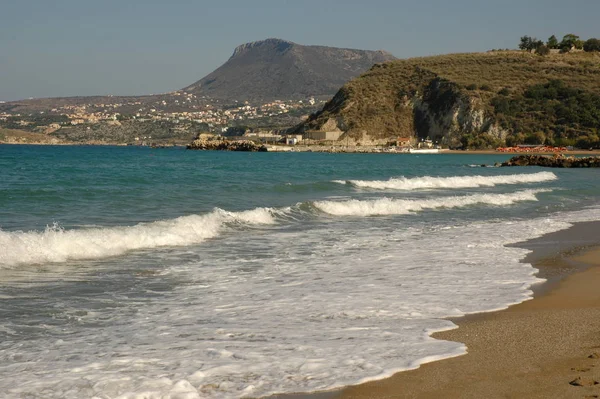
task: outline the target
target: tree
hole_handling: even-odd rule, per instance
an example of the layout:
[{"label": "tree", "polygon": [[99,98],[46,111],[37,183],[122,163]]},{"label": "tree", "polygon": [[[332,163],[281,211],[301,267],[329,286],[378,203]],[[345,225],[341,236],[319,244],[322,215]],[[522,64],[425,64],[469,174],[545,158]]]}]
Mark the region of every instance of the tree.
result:
[{"label": "tree", "polygon": [[540,131],[528,134],[525,138],[525,143],[528,144],[536,145],[540,144],[544,144],[546,137],[544,133]]},{"label": "tree", "polygon": [[538,38],[527,36],[523,36],[522,38],[521,36],[519,47],[521,50],[525,50],[531,52],[542,46],[544,44],[543,41],[536,39]]},{"label": "tree", "polygon": [[533,40],[533,38],[529,36],[522,36],[520,40],[519,49],[524,50],[531,51]]},{"label": "tree", "polygon": [[239,136],[243,136],[247,129],[246,127],[238,126],[234,126],[232,127],[228,127],[226,131],[223,135],[228,137]]},{"label": "tree", "polygon": [[600,39],[594,38],[590,38],[584,43],[583,47],[584,51],[589,52],[600,52]]},{"label": "tree", "polygon": [[517,133],[512,135],[508,135],[506,138],[506,144],[509,148],[510,147],[516,146],[520,144],[523,144],[525,140],[525,137],[523,133]]},{"label": "tree", "polygon": [[581,41],[579,36],[572,34],[568,34],[563,37],[563,38],[560,44],[559,45],[560,48],[563,52],[567,52],[574,48],[579,49],[583,48],[583,41]]},{"label": "tree", "polygon": [[543,46],[544,46],[544,42],[542,40],[538,40],[534,38],[533,47],[534,45],[534,50],[536,50]]},{"label": "tree", "polygon": [[551,35],[553,36],[549,37],[547,42],[546,45],[549,49],[558,49],[559,47],[559,43],[555,35]]}]

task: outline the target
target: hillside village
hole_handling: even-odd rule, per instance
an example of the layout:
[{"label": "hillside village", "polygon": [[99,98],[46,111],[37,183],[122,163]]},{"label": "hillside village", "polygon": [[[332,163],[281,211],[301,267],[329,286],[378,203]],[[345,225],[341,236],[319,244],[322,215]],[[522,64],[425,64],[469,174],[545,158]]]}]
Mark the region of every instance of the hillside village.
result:
[{"label": "hillside village", "polygon": [[[171,99],[166,98],[152,103],[137,101],[107,103],[103,102],[82,104],[63,104],[47,110],[27,112],[0,111],[0,128],[25,130],[31,132],[57,135],[66,134],[65,138],[69,139],[68,132],[75,131],[79,132],[83,129],[91,131],[111,127],[116,128],[125,125],[133,128],[155,124],[157,128],[167,125],[171,132],[176,131],[184,133],[185,141],[201,132],[208,132],[227,135],[229,130],[237,134],[262,128],[269,130],[273,128],[286,127],[300,122],[324,104],[324,100],[318,100],[313,97],[302,100],[276,100],[259,104],[252,104],[247,101],[226,105],[203,97],[197,102],[195,94],[180,92],[171,93]],[[129,137],[127,141],[139,143],[152,139],[151,134],[139,134]]]}]

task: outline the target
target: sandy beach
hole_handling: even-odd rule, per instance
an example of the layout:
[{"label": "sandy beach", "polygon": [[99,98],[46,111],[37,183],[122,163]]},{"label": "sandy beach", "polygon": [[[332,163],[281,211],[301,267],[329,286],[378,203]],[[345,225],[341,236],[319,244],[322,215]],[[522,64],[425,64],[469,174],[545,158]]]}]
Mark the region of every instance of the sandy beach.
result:
[{"label": "sandy beach", "polygon": [[594,398],[600,397],[600,288],[600,247],[590,247],[598,224],[586,223],[524,244],[535,251],[526,259],[540,269],[540,276],[549,279],[548,283],[536,287],[536,298],[499,312],[471,316],[454,320],[459,329],[435,334],[434,338],[463,342],[468,346],[468,355],[426,364],[415,370],[399,373],[388,379],[376,381],[345,389],[332,397],[351,398]]}]

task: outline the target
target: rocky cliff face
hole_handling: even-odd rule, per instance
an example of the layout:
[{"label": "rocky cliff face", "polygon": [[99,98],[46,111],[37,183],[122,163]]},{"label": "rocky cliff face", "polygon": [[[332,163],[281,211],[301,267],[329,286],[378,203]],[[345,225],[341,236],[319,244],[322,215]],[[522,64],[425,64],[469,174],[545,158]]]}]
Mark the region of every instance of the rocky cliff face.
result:
[{"label": "rocky cliff face", "polygon": [[[600,67],[591,62],[599,60],[593,55],[581,55],[566,57],[558,54],[546,58],[519,52],[500,52],[496,53],[461,54],[401,60],[376,65],[367,72],[344,85],[322,110],[294,129],[296,132],[317,131],[343,131],[340,140],[349,140],[363,144],[381,144],[400,137],[429,138],[451,148],[471,147],[490,148],[503,144],[508,137],[529,134],[532,111],[536,111],[536,118],[542,120],[545,105],[528,93],[534,85],[544,84],[553,79],[559,79],[586,99],[584,94],[596,92],[600,86]],[[563,131],[576,133],[582,130],[582,125],[572,126],[562,120],[563,126],[544,126],[548,131],[545,137],[558,137]],[[510,103],[518,99],[529,108],[512,109]]]},{"label": "rocky cliff face", "polygon": [[[477,135],[487,134],[502,141],[506,137],[507,131],[499,127],[492,115],[487,114],[482,100],[471,95],[457,85],[444,79],[433,73],[415,68],[412,72],[408,71],[395,82],[388,82],[381,87],[374,81],[366,82],[365,89],[357,88],[363,84],[360,80],[371,80],[370,74],[379,69],[386,69],[385,65],[377,65],[372,71],[341,89],[331,101],[325,105],[324,109],[310,118],[307,122],[296,128],[296,131],[306,132],[312,130],[345,132],[340,140],[350,139],[359,144],[382,144],[398,137],[415,137],[419,139],[430,139],[451,147],[461,147],[461,138],[465,133]],[[402,87],[406,81],[412,82],[414,87]]]},{"label": "rocky cliff face", "polygon": [[321,46],[306,46],[279,39],[267,39],[238,46],[229,60],[216,70],[199,81],[183,89],[184,91],[223,100],[254,100],[301,99],[312,96],[331,96],[347,81],[368,70],[373,64],[395,59],[392,55],[383,51],[372,51],[336,48]]},{"label": "rocky cliff face", "polygon": [[465,134],[476,135],[488,134],[494,140],[505,140],[508,132],[500,127],[492,115],[486,114],[483,102],[478,98],[462,91],[458,85],[444,80],[436,76],[427,86],[423,93],[415,93],[405,106],[414,114],[415,133],[418,138],[429,138],[451,147],[462,147],[461,139]]}]

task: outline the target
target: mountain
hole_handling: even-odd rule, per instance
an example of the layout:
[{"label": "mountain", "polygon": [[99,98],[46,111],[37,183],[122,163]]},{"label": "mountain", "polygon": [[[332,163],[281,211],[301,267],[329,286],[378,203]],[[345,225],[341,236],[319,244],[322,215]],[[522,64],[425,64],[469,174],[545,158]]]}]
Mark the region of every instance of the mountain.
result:
[{"label": "mountain", "polygon": [[521,51],[493,51],[485,53],[457,54],[399,60],[377,65],[364,74],[345,84],[320,112],[314,114],[304,123],[295,128],[296,132],[319,131],[336,131],[344,133],[340,139],[360,143],[383,143],[402,137],[430,138],[452,148],[492,148],[499,145],[532,144],[577,145],[583,148],[600,145],[598,137],[600,126],[600,54],[579,52],[543,56]]},{"label": "mountain", "polygon": [[185,92],[227,101],[232,100],[254,100],[301,99],[313,96],[331,96],[346,82],[366,71],[375,64],[395,59],[392,55],[384,51],[371,51],[318,46],[306,46],[279,39],[267,39],[238,46],[228,61],[216,70],[197,82],[183,89]]}]

